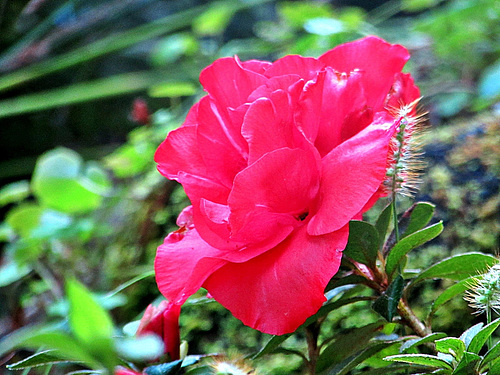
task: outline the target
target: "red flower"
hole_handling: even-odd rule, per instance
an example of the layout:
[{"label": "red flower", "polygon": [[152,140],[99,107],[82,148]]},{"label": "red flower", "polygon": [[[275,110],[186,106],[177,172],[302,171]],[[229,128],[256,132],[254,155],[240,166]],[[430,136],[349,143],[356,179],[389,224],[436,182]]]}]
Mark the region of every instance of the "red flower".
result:
[{"label": "red flower", "polygon": [[335,47],[317,59],[298,56],[286,56],[273,63],[254,60],[242,62],[237,58],[221,58],[202,71],[200,81],[208,94],[192,107],[183,126],[169,134],[156,152],[155,159],[162,174],[181,183],[192,203],[178,218],[179,230],[169,235],[158,249],[155,265],[157,281],[161,292],[174,303],[181,304],[200,287],[206,288],[212,296],[246,324],[267,333],[282,334],[293,331],[320,308],[325,299],[323,289],[338,269],[348,235],[348,222],[365,212],[384,191],[380,187],[385,177],[390,142],[398,123],[387,107],[388,103],[412,102],[420,95],[411,77],[400,72],[410,55],[403,46],[389,44],[374,36]]},{"label": "red flower", "polygon": [[180,338],[179,325],[180,305],[171,303],[167,301],[162,301],[156,308],[153,304],[148,306],[141,320],[136,333],[138,336],[150,333],[156,334],[163,339],[164,347],[164,352],[169,355],[171,360],[176,360],[180,358]]}]

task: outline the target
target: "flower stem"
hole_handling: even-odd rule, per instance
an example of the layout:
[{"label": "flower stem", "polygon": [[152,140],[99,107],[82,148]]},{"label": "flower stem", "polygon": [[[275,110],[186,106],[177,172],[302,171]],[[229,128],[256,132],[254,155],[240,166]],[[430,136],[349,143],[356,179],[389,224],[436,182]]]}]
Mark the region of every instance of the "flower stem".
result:
[{"label": "flower stem", "polygon": [[320,331],[320,322],[316,322],[306,327],[306,339],[308,347],[308,356],[309,360],[308,360],[307,364],[309,371],[309,375],[316,375],[316,367],[320,349],[318,345],[318,339]]},{"label": "flower stem", "polygon": [[426,336],[432,332],[428,327],[421,322],[411,309],[408,304],[405,298],[402,298],[399,302],[398,307],[398,311],[401,317],[406,324],[417,334],[422,337]]},{"label": "flower stem", "polygon": [[[492,319],[491,309],[489,305],[486,309],[486,313],[487,323],[489,325],[491,323]],[[490,336],[489,334],[487,342],[488,349],[489,351],[492,347],[493,346],[491,334]]]},{"label": "flower stem", "polygon": [[[394,231],[396,243],[400,240],[398,223],[397,210],[396,202],[397,194],[395,190],[395,188],[393,188],[392,193],[392,203],[391,201],[392,209],[393,223],[394,227]],[[395,180],[395,178],[397,177],[393,176],[393,180]],[[395,186],[395,181],[394,182],[393,186]]]}]

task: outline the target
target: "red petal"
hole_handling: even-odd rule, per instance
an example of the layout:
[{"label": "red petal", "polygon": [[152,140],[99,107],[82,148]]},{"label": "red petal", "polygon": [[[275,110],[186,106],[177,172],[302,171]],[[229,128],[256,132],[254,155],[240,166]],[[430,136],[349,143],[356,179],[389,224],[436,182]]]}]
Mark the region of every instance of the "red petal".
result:
[{"label": "red petal", "polygon": [[387,101],[386,107],[391,108],[399,108],[403,105],[407,105],[413,102],[421,97],[419,88],[414,84],[414,81],[410,74],[399,73],[396,76]]},{"label": "red petal", "polygon": [[205,97],[199,102],[197,137],[198,145],[198,152],[201,154],[207,169],[207,173],[214,179],[218,180],[222,184],[228,187],[232,187],[232,182],[236,174],[247,165],[245,158],[247,152],[240,147],[242,142],[246,143],[241,134],[241,129],[235,129],[232,122],[226,118],[224,120],[215,107],[214,103],[209,97]]},{"label": "red petal", "polygon": [[252,59],[253,60],[241,61],[240,60],[240,65],[245,69],[261,74],[264,74],[265,70],[269,68],[271,65],[271,63],[267,61],[264,61]]},{"label": "red petal", "polygon": [[201,72],[200,77],[200,81],[203,86],[210,96],[216,100],[219,109],[230,107],[235,108],[246,102],[248,97],[252,91],[267,81],[267,78],[251,70],[246,69],[240,65],[236,59],[227,57],[219,59],[215,61]]},{"label": "red petal", "polygon": [[248,164],[252,164],[263,155],[271,151],[281,148],[294,146],[294,126],[291,112],[288,106],[289,104],[287,94],[280,90],[273,95],[273,100],[266,98],[262,98],[255,101],[250,107],[245,117],[242,128],[242,133],[249,145],[249,155]]},{"label": "red petal", "polygon": [[310,316],[316,312],[325,300],[324,289],[329,280],[338,270],[343,250],[347,242],[348,232],[347,226],[337,232],[322,236],[311,236],[306,233],[306,225],[298,229],[284,241],[271,250],[244,263],[229,263],[214,272],[203,285],[215,299],[227,308],[246,325],[266,333],[279,335],[295,331]]},{"label": "red petal", "polygon": [[265,72],[265,76],[270,77],[294,74],[297,75],[306,80],[310,80],[314,78],[320,70],[324,68],[325,64],[314,58],[308,57],[304,57],[297,55],[288,55],[275,61]]},{"label": "red petal", "polygon": [[[316,147],[322,156],[326,155],[333,148],[342,142],[343,125],[346,120],[353,113],[362,113],[366,105],[366,101],[363,94],[362,79],[361,74],[352,74],[348,76],[345,74],[339,74],[332,69],[327,67],[324,71],[320,72],[317,79],[307,84],[299,101],[299,114],[298,121],[304,132],[309,139],[314,142]],[[363,124],[366,126],[370,122]]]},{"label": "red petal", "polygon": [[[231,192],[228,199],[228,204],[231,210],[229,220],[232,232],[237,233],[245,227],[250,230],[271,235],[276,227],[283,225],[288,226],[301,220],[299,216],[308,213],[313,201],[316,197],[319,185],[319,175],[318,160],[312,152],[300,149],[281,148],[268,153],[237,175]],[[266,215],[272,215],[272,220],[266,217]]]},{"label": "red petal", "polygon": [[385,176],[389,142],[394,130],[394,126],[385,126],[374,123],[356,135],[332,150],[322,161],[323,165],[318,209],[308,225],[308,233],[312,235],[320,235],[332,232],[339,229],[348,223],[355,215],[359,213],[372,196],[378,189]]},{"label": "red petal", "polygon": [[363,74],[363,83],[367,100],[367,104],[376,111],[380,110],[384,104],[387,95],[394,81],[395,74],[400,72],[403,67],[410,57],[409,53],[403,46],[390,44],[379,38],[374,36],[370,36],[353,42],[343,44],[322,55],[319,60],[325,64],[332,67],[339,72],[351,72],[358,68]]},{"label": "red petal", "polygon": [[161,174],[168,178],[177,180],[180,171],[184,171],[196,175],[207,176],[207,173],[204,161],[199,151],[197,140],[197,127],[192,125],[187,126],[185,125],[170,132],[165,140],[160,145],[156,151],[154,158],[158,169]]},{"label": "red petal", "polygon": [[156,280],[160,291],[171,302],[178,305],[184,303],[186,299],[197,291],[206,279],[217,269],[224,265],[225,261],[216,258],[221,252],[217,249],[213,248],[200,238],[195,228],[188,231],[182,229],[172,233],[167,236],[163,244],[159,246],[157,252],[155,260],[155,268]]}]

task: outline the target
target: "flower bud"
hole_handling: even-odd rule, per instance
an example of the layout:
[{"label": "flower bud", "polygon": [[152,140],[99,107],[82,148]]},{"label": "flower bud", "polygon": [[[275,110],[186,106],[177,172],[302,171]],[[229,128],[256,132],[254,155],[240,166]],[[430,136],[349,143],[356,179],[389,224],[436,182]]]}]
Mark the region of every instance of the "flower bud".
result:
[{"label": "flower bud", "polygon": [[162,338],[164,345],[164,350],[165,354],[168,354],[171,360],[175,360],[180,359],[180,343],[179,318],[181,306],[163,300],[157,307],[153,305],[148,306],[140,322],[136,335],[138,336],[150,333],[156,334]]}]

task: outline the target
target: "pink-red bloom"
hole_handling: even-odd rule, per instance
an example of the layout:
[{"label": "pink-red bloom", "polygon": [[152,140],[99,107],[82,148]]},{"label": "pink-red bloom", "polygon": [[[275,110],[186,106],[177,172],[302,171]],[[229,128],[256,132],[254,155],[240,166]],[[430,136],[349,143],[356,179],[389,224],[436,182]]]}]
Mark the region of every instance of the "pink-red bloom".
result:
[{"label": "pink-red bloom", "polygon": [[164,353],[169,355],[170,360],[176,360],[180,358],[180,338],[179,325],[180,305],[171,303],[167,301],[162,301],[157,307],[153,305],[148,306],[141,320],[136,333],[139,336],[150,333],[155,334],[161,338],[162,338],[164,345]]},{"label": "pink-red bloom", "polygon": [[378,37],[369,37],[334,48],[317,59],[298,56],[286,56],[273,63],[255,60],[241,61],[236,58],[220,58],[201,72],[200,81],[208,94],[192,107],[183,126],[169,134],[154,156],[161,174],[182,184],[192,204],[183,211],[178,219],[179,230],[170,234],[158,249],[155,265],[157,282],[161,292],[174,304],[181,304],[201,287],[206,288],[212,296],[246,324],[267,333],[282,334],[293,331],[320,308],[325,299],[323,289],[338,269],[348,236],[348,222],[361,216],[384,192],[382,185],[386,175],[390,142],[398,126],[398,121],[388,107],[412,103],[420,94],[410,75],[400,73],[410,54],[403,46],[389,44]]}]

